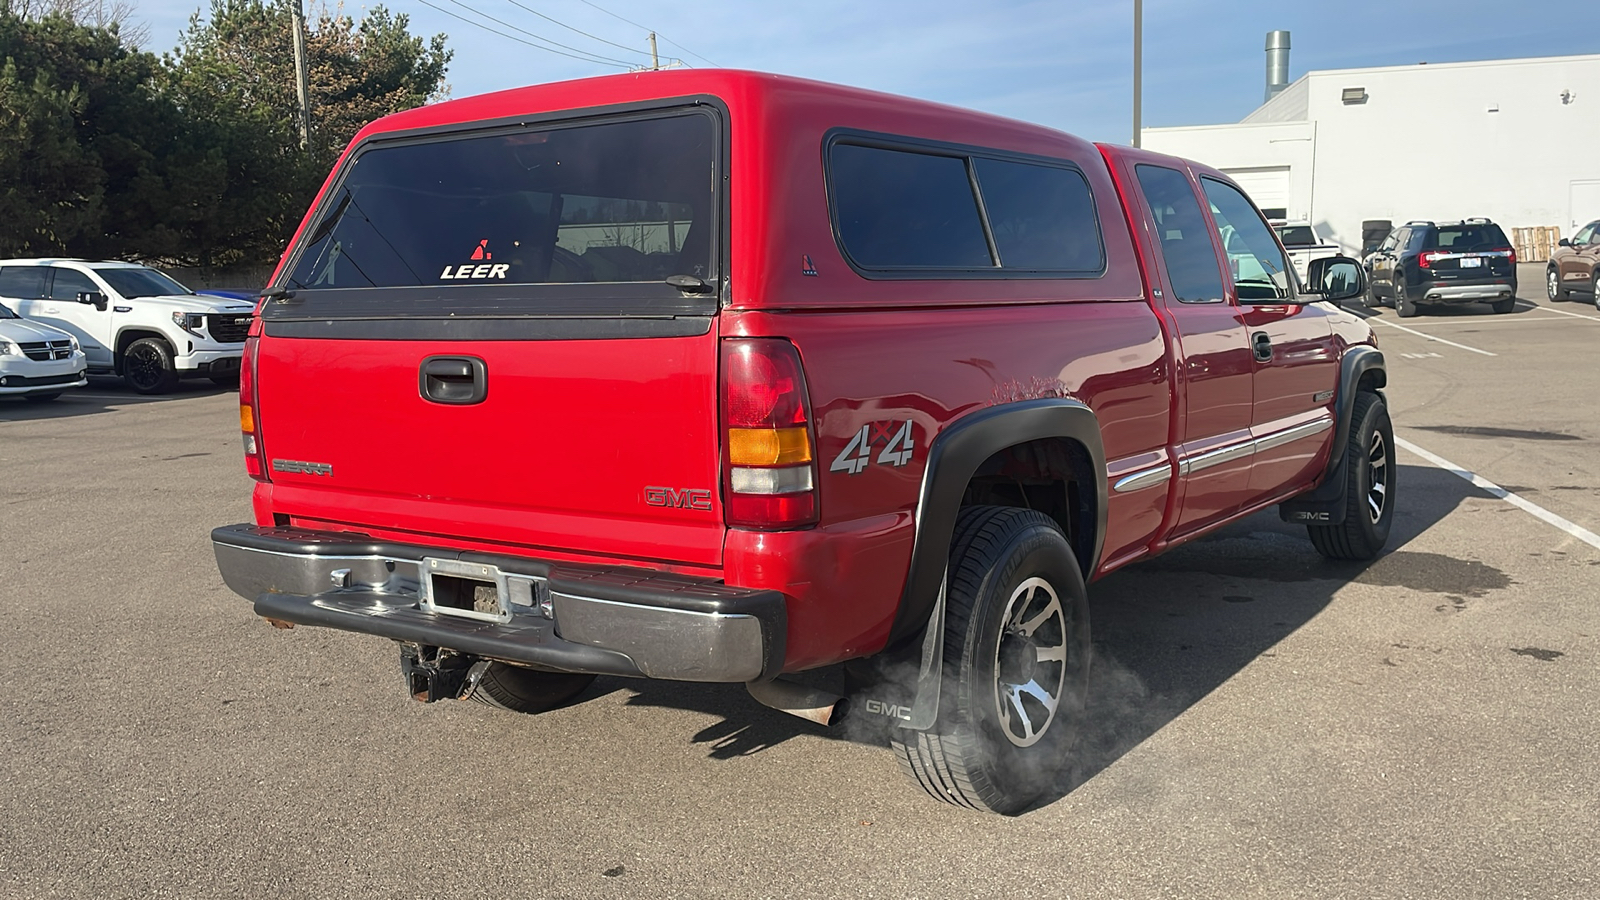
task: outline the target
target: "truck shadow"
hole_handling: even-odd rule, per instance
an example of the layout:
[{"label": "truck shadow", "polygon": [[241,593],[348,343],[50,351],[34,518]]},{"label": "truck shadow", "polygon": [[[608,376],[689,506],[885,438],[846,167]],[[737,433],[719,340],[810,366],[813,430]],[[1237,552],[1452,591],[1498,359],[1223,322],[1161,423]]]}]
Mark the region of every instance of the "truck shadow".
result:
[{"label": "truck shadow", "polygon": [[98,414],[133,405],[178,401],[190,398],[237,392],[237,388],[219,386],[204,378],[181,380],[171,393],[160,395],[141,395],[132,390],[118,376],[90,376],[88,387],[65,389],[57,399],[44,402],[29,401],[19,396],[0,396],[0,422],[57,419]]},{"label": "truck shadow", "polygon": [[[1352,583],[1399,587],[1436,595],[1428,601],[1447,611],[1474,597],[1511,585],[1510,575],[1477,561],[1406,549],[1408,544],[1452,512],[1465,498],[1488,496],[1447,472],[1429,466],[1401,465],[1398,480],[1405,490],[1386,555],[1365,564],[1326,561],[1312,548],[1301,527],[1280,522],[1274,508],[1225,527],[1214,534],[1108,576],[1089,588],[1095,648],[1089,705],[1070,761],[1057,784],[1037,805],[1049,805],[1091,779],[1258,659],[1274,657],[1277,644],[1316,617],[1343,587]],[[803,734],[887,747],[889,728],[857,709],[839,726],[827,730],[757,704],[740,686],[601,679],[594,691],[626,690],[633,693],[627,704],[693,710],[721,719],[690,737],[716,760],[747,756]],[[846,684],[841,667],[805,673],[802,680],[839,690]]]}]

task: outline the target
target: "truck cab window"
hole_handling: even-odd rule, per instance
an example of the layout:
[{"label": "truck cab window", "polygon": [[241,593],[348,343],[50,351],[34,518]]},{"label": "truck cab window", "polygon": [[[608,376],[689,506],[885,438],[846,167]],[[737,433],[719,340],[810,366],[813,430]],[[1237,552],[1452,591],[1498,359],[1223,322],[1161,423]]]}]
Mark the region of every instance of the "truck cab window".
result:
[{"label": "truck cab window", "polygon": [[1242,192],[1230,185],[1210,178],[1202,178],[1202,184],[1210,204],[1213,217],[1222,240],[1238,298],[1242,301],[1288,299],[1293,296],[1288,265],[1277,242],[1252,203]]},{"label": "truck cab window", "polygon": [[1187,177],[1177,170],[1159,166],[1139,165],[1136,170],[1139,183],[1154,216],[1167,272],[1170,292],[1182,303],[1219,302],[1224,298],[1224,290],[1213,245],[1197,199]]}]

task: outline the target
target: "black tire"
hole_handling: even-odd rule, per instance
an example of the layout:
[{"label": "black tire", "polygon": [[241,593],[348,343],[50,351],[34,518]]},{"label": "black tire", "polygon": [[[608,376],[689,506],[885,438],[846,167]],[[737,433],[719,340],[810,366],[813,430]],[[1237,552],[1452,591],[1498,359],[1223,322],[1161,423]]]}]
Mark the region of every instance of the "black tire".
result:
[{"label": "black tire", "polygon": [[31,402],[47,402],[56,400],[61,396],[61,392],[47,392],[45,393],[32,393],[24,395],[25,399]]},{"label": "black tire", "polygon": [[1600,269],[1597,269],[1593,276],[1591,284],[1591,297],[1593,302],[1597,309],[1600,309]]},{"label": "black tire", "polygon": [[595,675],[534,670],[494,661],[484,673],[471,697],[475,701],[500,709],[527,714],[541,713],[565,704],[586,690],[595,679]]},{"label": "black tire", "polygon": [[166,342],[157,338],[141,338],[130,343],[123,351],[122,367],[124,380],[137,393],[151,395],[170,392],[177,384],[178,376],[173,360],[173,352]]},{"label": "black tire", "polygon": [[1551,302],[1566,300],[1570,298],[1570,292],[1562,285],[1558,269],[1553,266],[1548,266],[1546,274],[1547,297]]},{"label": "black tire", "polygon": [[1515,303],[1515,297],[1493,301],[1491,304],[1492,311],[1497,314],[1506,314],[1514,311]]},{"label": "black tire", "polygon": [[1404,318],[1415,317],[1419,311],[1417,304],[1406,297],[1405,292],[1405,283],[1397,276],[1393,285],[1394,291],[1393,305],[1399,317]]},{"label": "black tire", "polygon": [[1058,525],[1042,512],[1008,507],[976,506],[965,509],[957,521],[948,572],[941,706],[937,723],[927,732],[896,730],[890,741],[904,771],[932,796],[955,805],[1009,815],[1022,811],[1055,783],[1077,734],[1087,696],[1090,642],[1086,589],[1075,555]]},{"label": "black tire", "polygon": [[1319,553],[1330,560],[1370,560],[1376,558],[1388,540],[1394,515],[1396,463],[1392,426],[1382,397],[1375,392],[1363,391],[1356,398],[1347,446],[1345,521],[1337,525],[1307,525],[1309,538]]}]

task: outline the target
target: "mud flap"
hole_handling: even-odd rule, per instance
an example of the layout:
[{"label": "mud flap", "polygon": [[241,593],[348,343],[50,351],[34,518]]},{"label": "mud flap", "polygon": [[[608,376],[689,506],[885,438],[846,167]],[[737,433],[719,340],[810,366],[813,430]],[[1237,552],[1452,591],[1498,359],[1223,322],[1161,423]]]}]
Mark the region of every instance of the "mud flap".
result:
[{"label": "mud flap", "polygon": [[[927,731],[936,723],[941,697],[944,623],[946,604],[946,579],[941,584],[917,651],[886,654],[870,683],[851,699],[851,710],[882,717],[898,728],[916,731]],[[895,676],[908,673],[914,660],[917,673],[914,680]]]},{"label": "mud flap", "polygon": [[1347,480],[1346,473],[1350,454],[1346,453],[1318,488],[1279,504],[1280,518],[1285,522],[1310,525],[1341,525],[1346,517],[1347,499]]}]

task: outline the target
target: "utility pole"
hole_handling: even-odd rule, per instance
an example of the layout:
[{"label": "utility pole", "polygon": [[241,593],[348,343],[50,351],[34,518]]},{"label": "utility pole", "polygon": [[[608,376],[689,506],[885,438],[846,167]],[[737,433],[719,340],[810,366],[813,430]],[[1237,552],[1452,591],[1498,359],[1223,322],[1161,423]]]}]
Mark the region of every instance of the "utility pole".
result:
[{"label": "utility pole", "polygon": [[649,35],[649,41],[651,49],[652,65],[652,70],[660,70],[660,65],[657,50],[657,35],[652,31]]},{"label": "utility pole", "polygon": [[309,91],[305,41],[305,21],[303,7],[303,0],[295,0],[293,11],[293,50],[296,73],[296,83],[299,112],[298,122],[302,150],[308,146],[310,129]]},{"label": "utility pole", "polygon": [[1142,94],[1141,88],[1142,60],[1142,0],[1133,0],[1134,18],[1133,41],[1133,123],[1132,146],[1140,149],[1142,131],[1141,116]]}]

